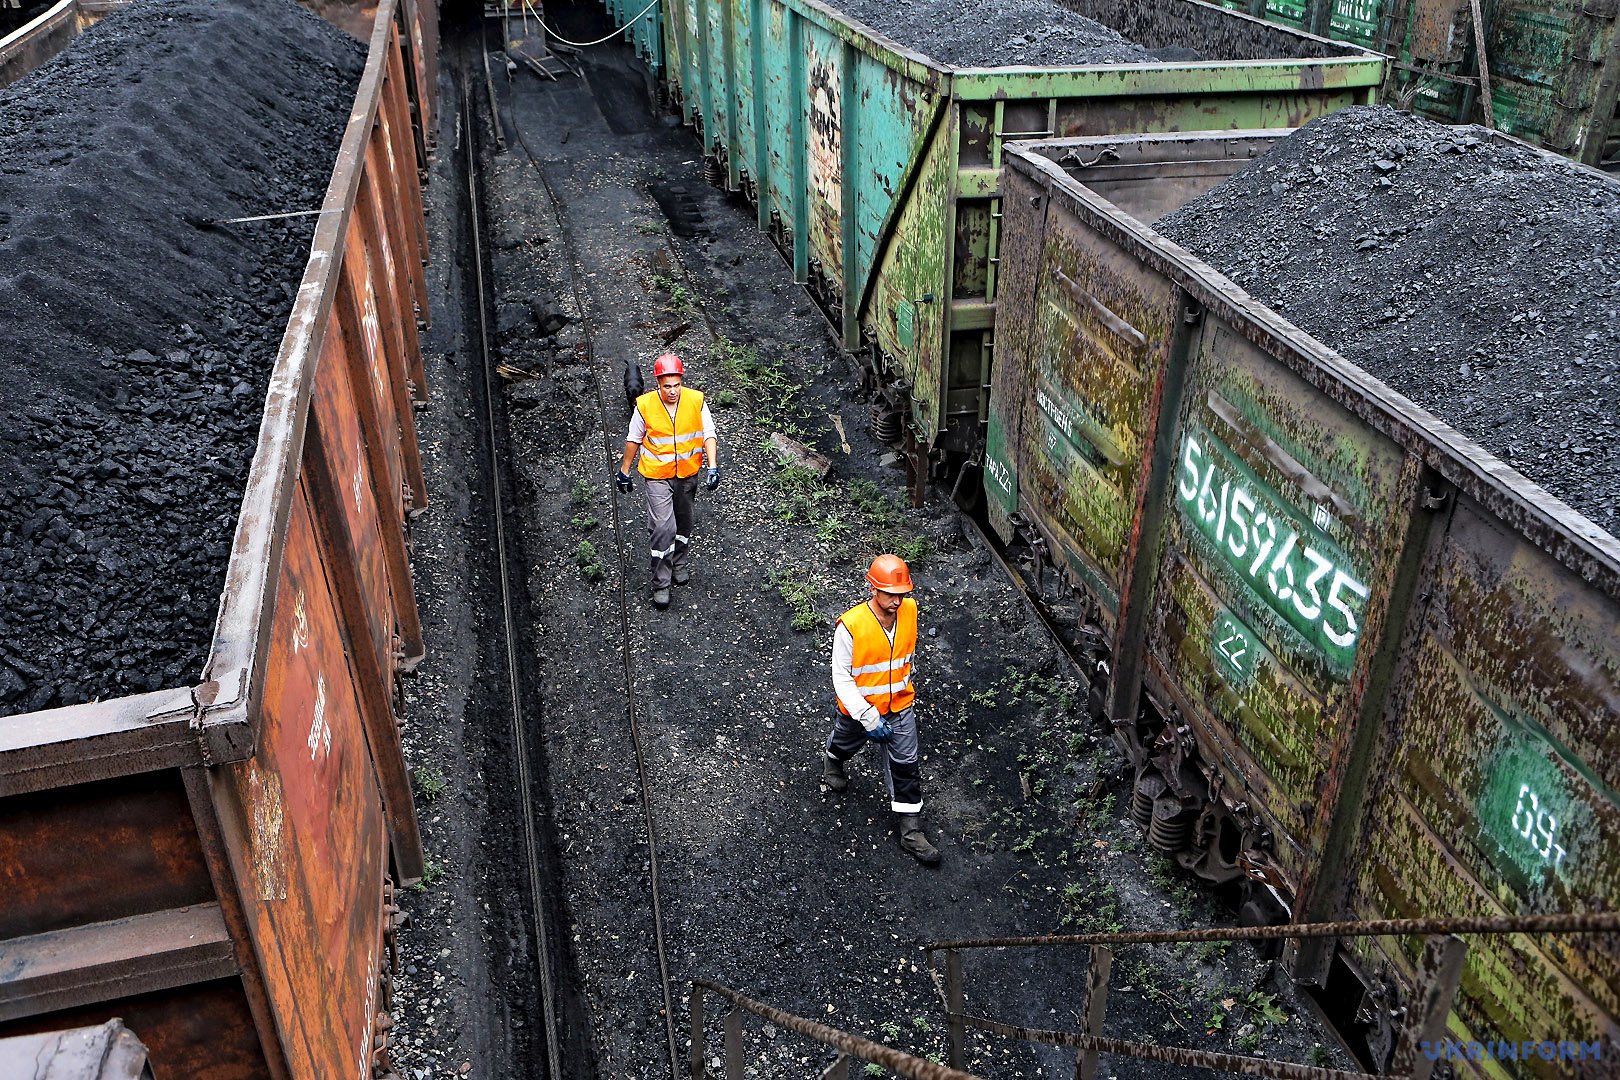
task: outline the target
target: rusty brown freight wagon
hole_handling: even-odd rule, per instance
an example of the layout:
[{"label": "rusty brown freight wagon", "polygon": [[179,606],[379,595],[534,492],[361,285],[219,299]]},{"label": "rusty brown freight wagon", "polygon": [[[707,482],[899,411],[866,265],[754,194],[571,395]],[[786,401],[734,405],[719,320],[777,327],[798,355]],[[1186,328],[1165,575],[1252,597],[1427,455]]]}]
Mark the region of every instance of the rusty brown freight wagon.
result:
[{"label": "rusty brown freight wagon", "polygon": [[[1137,768],[1132,813],[1154,846],[1207,879],[1240,887],[1248,923],[1613,910],[1620,905],[1620,763],[1613,734],[1620,719],[1620,542],[1465,437],[1278,315],[1146,224],[1219,184],[1280,138],[1277,132],[1208,133],[1020,143],[1007,149],[999,354],[984,480],[992,523],[1004,540],[1023,536],[1071,583],[1092,627],[1093,703]],[[1485,938],[1470,951],[1449,1034],[1478,1041],[1577,1040],[1610,1053],[1620,1029],[1620,944],[1611,936]],[[1289,960],[1374,1065],[1387,1065],[1422,943],[1362,941],[1303,950]],[[1612,1075],[1612,1062],[1591,1059],[1476,1066],[1486,1075]]]},{"label": "rusty brown freight wagon", "polygon": [[421,53],[437,17],[431,2],[386,0],[379,6],[361,81],[275,366],[237,524],[206,669],[199,683],[0,719],[0,1038],[123,1020],[147,1045],[157,1077],[370,1077],[386,1038],[394,887],[420,875],[420,843],[398,734],[397,679],[422,651],[406,547],[406,519],[424,500],[411,408],[424,392],[415,312],[426,310],[422,268],[426,252],[418,169],[425,167],[421,122],[432,117],[434,57]]}]

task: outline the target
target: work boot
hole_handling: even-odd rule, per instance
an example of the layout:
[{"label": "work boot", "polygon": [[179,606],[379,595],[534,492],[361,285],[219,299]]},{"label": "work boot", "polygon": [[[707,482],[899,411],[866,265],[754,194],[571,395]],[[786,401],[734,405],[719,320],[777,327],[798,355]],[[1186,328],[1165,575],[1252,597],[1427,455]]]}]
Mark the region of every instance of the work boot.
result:
[{"label": "work boot", "polygon": [[842,793],[848,788],[848,779],[845,769],[845,763],[824,753],[823,757],[823,768],[821,783],[830,791],[834,793]]},{"label": "work boot", "polygon": [[912,814],[900,814],[898,824],[898,828],[902,850],[916,858],[920,862],[928,866],[938,865],[941,861],[941,852],[930,843],[923,830],[918,815]]},{"label": "work boot", "polygon": [[687,585],[690,581],[692,576],[690,570],[684,566],[674,567],[672,580],[675,585],[680,586]]},{"label": "work boot", "polygon": [[651,599],[654,606],[661,610],[666,609],[670,603],[670,591],[668,587],[661,587],[654,590],[651,596]]}]

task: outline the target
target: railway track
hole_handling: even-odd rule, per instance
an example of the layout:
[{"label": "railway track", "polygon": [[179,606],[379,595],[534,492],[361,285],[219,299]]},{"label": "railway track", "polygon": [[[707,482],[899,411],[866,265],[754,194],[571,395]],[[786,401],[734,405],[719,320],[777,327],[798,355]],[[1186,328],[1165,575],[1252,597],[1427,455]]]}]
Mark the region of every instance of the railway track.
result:
[{"label": "railway track", "polygon": [[[544,908],[545,885],[531,775],[528,722],[518,684],[517,626],[508,558],[501,478],[505,460],[499,443],[494,378],[495,359],[490,336],[490,285],[485,279],[479,190],[481,153],[478,118],[474,115],[471,64],[465,63],[462,76],[463,126],[470,138],[467,171],[478,296],[479,350],[498,551],[505,642],[511,694],[511,733],[518,762],[527,873],[540,960],[549,1075],[557,1080],[571,1074],[560,1059],[553,946]],[[675,1032],[675,1010],[665,929],[656,824],[653,813],[636,685],[638,673],[631,641],[629,594],[633,573],[626,547],[625,525],[616,496],[608,490],[616,559],[619,568],[616,607],[627,727],[634,753],[648,862],[654,942],[661,992],[661,1013],[672,1080],[680,1080],[682,1064]],[[592,367],[592,385],[603,432],[604,463],[619,450],[595,362],[593,311],[579,284],[578,241],[561,209],[555,188],[531,149],[515,112],[510,119],[517,144],[544,190],[562,247],[569,292],[583,338],[584,362]],[[500,132],[500,116],[491,114],[492,131]],[[490,107],[496,108],[491,84]]]}]

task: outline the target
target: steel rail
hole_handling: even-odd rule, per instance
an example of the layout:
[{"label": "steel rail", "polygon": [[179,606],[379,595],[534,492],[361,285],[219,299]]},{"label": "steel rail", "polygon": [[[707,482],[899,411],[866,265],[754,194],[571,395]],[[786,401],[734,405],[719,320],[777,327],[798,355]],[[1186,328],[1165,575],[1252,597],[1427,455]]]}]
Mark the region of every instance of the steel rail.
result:
[{"label": "steel rail", "polygon": [[[874,1063],[911,1080],[980,1080],[974,1075],[893,1049],[860,1036],[854,1035],[765,1004],[723,985],[705,979],[693,979],[694,992],[706,990],[779,1027],[811,1039],[857,1058]],[[1310,1078],[1310,1080],[1339,1080],[1339,1078]]]},{"label": "steel rail", "polygon": [[928,952],[992,948],[1068,945],[1111,945],[1189,942],[1204,941],[1279,940],[1455,934],[1478,934],[1620,932],[1620,911],[1542,915],[1479,917],[1437,917],[1294,924],[1171,931],[1127,932],[987,938],[929,942],[923,946]]},{"label": "steel rail", "polygon": [[539,847],[532,806],[526,725],[519,683],[515,620],[511,592],[501,478],[501,458],[496,432],[496,415],[489,327],[487,286],[484,271],[479,197],[478,137],[467,65],[463,63],[461,105],[462,130],[467,134],[467,175],[470,223],[478,313],[478,333],[494,524],[502,606],[513,748],[517,767],[526,860],[537,949],[547,1053],[547,1067],[549,1080],[566,1080],[561,1065],[548,924],[545,917]]},{"label": "steel rail", "polygon": [[[623,520],[614,490],[608,490],[619,571],[618,603],[628,726],[635,756],[648,852],[649,886],[656,954],[663,1000],[662,1011],[672,1080],[682,1080],[662,903],[657,834],[640,723],[631,638],[628,595],[631,572],[625,545]],[[530,148],[514,108],[511,116],[513,132],[545,191],[563,246],[570,292],[578,314],[592,386],[602,424],[604,445],[610,462],[614,459],[614,437],[608,423],[608,413],[596,364],[592,314],[579,285],[578,246],[547,173]]]},{"label": "steel rail", "polygon": [[1026,1041],[1133,1057],[1167,1064],[1216,1070],[1242,1075],[1270,1078],[1274,1080],[1381,1080],[1377,1075],[1239,1055],[1177,1047],[1170,1047],[1074,1032],[1056,1031],[1011,1025],[966,1013],[949,1013],[946,1019],[959,1021],[969,1027]]}]

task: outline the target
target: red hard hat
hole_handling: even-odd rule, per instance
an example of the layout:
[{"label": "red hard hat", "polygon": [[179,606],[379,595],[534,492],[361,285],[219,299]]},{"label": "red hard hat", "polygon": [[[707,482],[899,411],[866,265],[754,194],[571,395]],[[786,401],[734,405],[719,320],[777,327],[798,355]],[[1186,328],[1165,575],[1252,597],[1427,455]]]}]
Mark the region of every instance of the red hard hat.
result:
[{"label": "red hard hat", "polygon": [[866,576],[867,583],[875,590],[893,593],[909,593],[914,589],[909,569],[904,560],[894,554],[881,554],[874,559]]},{"label": "red hard hat", "polygon": [[653,370],[655,379],[671,374],[684,376],[684,365],[680,357],[672,353],[666,353],[656,358]]}]

